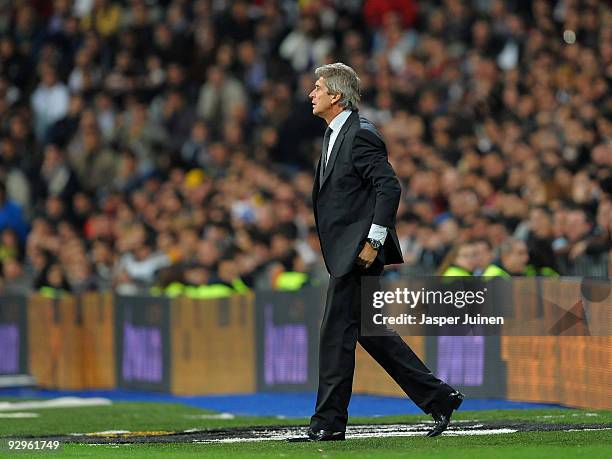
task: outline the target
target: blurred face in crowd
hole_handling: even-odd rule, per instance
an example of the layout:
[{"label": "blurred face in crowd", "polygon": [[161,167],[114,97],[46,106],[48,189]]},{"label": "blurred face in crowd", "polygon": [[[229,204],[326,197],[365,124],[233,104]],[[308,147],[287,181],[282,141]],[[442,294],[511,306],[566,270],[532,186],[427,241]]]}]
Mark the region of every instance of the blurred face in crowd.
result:
[{"label": "blurred face in crowd", "polygon": [[211,85],[215,87],[219,87],[222,86],[224,79],[224,75],[222,71],[219,67],[213,66],[209,69],[208,74],[208,81]]},{"label": "blurred face in crowd", "polygon": [[99,240],[94,243],[92,253],[94,262],[100,264],[109,264],[112,260],[112,254],[109,244],[103,241]]},{"label": "blurred face in crowd", "polygon": [[489,38],[489,27],[486,22],[481,20],[482,21],[477,21],[474,25],[472,29],[472,38],[474,43],[478,46],[484,46]]},{"label": "blurred face in crowd", "polygon": [[63,164],[63,158],[61,153],[59,149],[56,145],[50,144],[45,148],[43,163],[41,168],[42,174],[47,174],[53,171],[57,167]]},{"label": "blurred face in crowd", "polygon": [[503,160],[499,155],[495,154],[489,154],[484,158],[483,165],[484,171],[487,177],[495,178],[500,176],[504,174],[505,168],[505,164]]},{"label": "blurred face in crowd", "polygon": [[464,189],[455,193],[450,196],[450,209],[453,215],[461,217],[475,213],[479,207],[478,197],[474,191],[469,189]]},{"label": "blurred face in crowd", "polygon": [[544,210],[539,208],[535,208],[530,211],[529,216],[529,225],[530,229],[537,237],[542,238],[548,238],[552,236],[552,219],[550,215]]},{"label": "blurred face in crowd", "polygon": [[476,241],[473,245],[475,249],[476,265],[477,268],[484,269],[493,262],[493,254],[490,245],[485,241]]},{"label": "blurred face in crowd", "polygon": [[11,137],[17,140],[21,140],[27,137],[28,133],[28,127],[24,119],[20,116],[14,116],[10,122],[10,133]]},{"label": "blurred face in crowd", "polygon": [[59,197],[55,196],[50,196],[47,200],[45,206],[45,210],[48,216],[54,218],[58,218],[63,214],[65,210],[63,201]]},{"label": "blurred face in crowd", "polygon": [[570,242],[576,242],[583,238],[590,232],[592,225],[584,211],[580,210],[571,210],[567,213],[566,222],[566,236]]},{"label": "blurred face in crowd", "polygon": [[64,279],[64,274],[60,265],[58,264],[54,264],[49,268],[47,276],[49,285],[53,287],[61,287]]},{"label": "blurred face in crowd", "polygon": [[22,276],[23,272],[21,264],[14,258],[10,257],[3,260],[2,267],[2,274],[6,280],[12,280],[17,279]]},{"label": "blurred face in crowd", "polygon": [[145,260],[151,255],[152,251],[151,247],[147,244],[141,244],[133,250],[135,256],[137,260],[141,261]]},{"label": "blurred face in crowd", "polygon": [[508,232],[506,228],[502,223],[497,222],[489,225],[488,230],[488,238],[493,246],[497,246],[503,242],[508,236]]},{"label": "blurred face in crowd", "polygon": [[236,264],[233,260],[229,260],[225,259],[227,260],[223,260],[219,263],[218,272],[219,277],[226,282],[230,282],[238,277],[239,273]]},{"label": "blurred face in crowd", "polygon": [[208,240],[203,240],[198,243],[197,250],[197,261],[202,265],[207,267],[213,265],[217,261],[220,255],[219,251],[213,242]]},{"label": "blurred face in crowd", "polygon": [[449,196],[460,188],[461,184],[461,178],[457,170],[453,168],[447,168],[442,175],[442,188],[445,194]]},{"label": "blurred face in crowd", "polygon": [[454,264],[471,272],[477,267],[477,255],[475,246],[472,244],[465,243],[461,245],[458,251],[455,259]]},{"label": "blurred face in crowd", "polygon": [[215,142],[217,143],[212,144],[210,148],[210,155],[212,162],[216,165],[222,165],[226,162],[228,157],[228,153],[226,148],[224,144],[219,142]]},{"label": "blurred face in crowd", "polygon": [[54,85],[56,82],[56,75],[55,71],[51,66],[47,65],[42,65],[40,71],[41,80],[44,85],[49,87]]},{"label": "blurred face in crowd", "polygon": [[204,143],[208,136],[208,131],[205,122],[200,120],[195,122],[192,128],[191,135],[191,139],[196,142]]},{"label": "blurred face in crowd", "polygon": [[456,241],[458,236],[459,230],[459,226],[456,220],[450,218],[445,220],[439,226],[439,232],[442,240],[444,244],[451,245]]},{"label": "blurred face in crowd", "polygon": [[17,237],[17,235],[14,230],[10,228],[5,228],[7,229],[3,230],[0,236],[0,244],[5,247],[10,247],[17,248],[19,244]]},{"label": "blurred face in crowd", "polygon": [[612,166],[612,144],[605,144],[603,143],[596,146],[592,151],[591,155],[594,162],[598,164],[603,165]]},{"label": "blurred face in crowd", "polygon": [[529,259],[528,250],[526,244],[522,241],[516,241],[513,246],[513,250],[502,255],[502,263],[504,268],[510,273],[515,274],[523,273],[527,266]]},{"label": "blurred face in crowd", "polygon": [[612,227],[609,225],[612,221],[612,200],[608,199],[602,200],[599,205],[596,219],[598,225],[602,228],[610,230]]},{"label": "blurred face in crowd", "polygon": [[292,250],[292,242],[289,238],[284,235],[279,233],[280,234],[275,234],[272,238],[271,243],[271,247],[272,255],[276,257],[282,257]]},{"label": "blurred face in crowd", "polygon": [[171,45],[172,37],[172,32],[167,24],[159,24],[155,27],[154,34],[154,39],[156,44],[161,47],[167,47]]},{"label": "blurred face in crowd", "polygon": [[85,152],[90,153],[95,151],[99,145],[100,139],[99,133],[96,128],[86,128],[83,132],[83,148]]},{"label": "blurred face in crowd", "polygon": [[579,172],[573,178],[571,195],[574,202],[579,203],[586,203],[592,199],[592,195],[594,187],[593,183],[586,172]]},{"label": "blurred face in crowd", "polygon": [[200,266],[196,266],[185,270],[184,276],[186,283],[193,285],[205,285],[208,281],[208,273],[206,269]]}]

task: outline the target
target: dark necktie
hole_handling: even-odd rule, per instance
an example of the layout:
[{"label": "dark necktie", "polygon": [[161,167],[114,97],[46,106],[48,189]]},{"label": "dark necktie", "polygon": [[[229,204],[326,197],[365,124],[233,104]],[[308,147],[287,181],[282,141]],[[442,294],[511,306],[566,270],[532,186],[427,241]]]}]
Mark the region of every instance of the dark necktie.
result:
[{"label": "dark necktie", "polygon": [[321,176],[321,181],[322,179],[325,171],[327,160],[327,156],[330,139],[333,130],[328,126],[325,132],[322,149],[322,153]]}]

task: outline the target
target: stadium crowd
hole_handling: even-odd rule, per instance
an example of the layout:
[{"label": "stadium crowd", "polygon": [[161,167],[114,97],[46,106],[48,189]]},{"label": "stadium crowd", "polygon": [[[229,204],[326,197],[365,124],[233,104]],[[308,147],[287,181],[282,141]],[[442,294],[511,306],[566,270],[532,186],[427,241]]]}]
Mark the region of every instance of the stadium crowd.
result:
[{"label": "stadium crowd", "polygon": [[521,2],[489,1],[345,0],[194,0],[26,0],[0,2],[0,241],[1,282],[6,291],[78,292],[111,288],[120,293],[175,292],[187,286],[202,297],[253,288],[294,288],[326,279],[311,208],[311,188],[324,130],[323,121],[313,116],[308,95],[314,84],[314,67],[341,60],[356,69],[363,84],[361,110],[385,135],[389,158],[404,188],[397,226],[406,262],[389,272],[434,273],[460,263],[471,274],[482,273],[491,264],[526,247],[528,253],[507,266],[511,274],[609,276],[612,240],[612,10],[607,2],[569,0]]}]

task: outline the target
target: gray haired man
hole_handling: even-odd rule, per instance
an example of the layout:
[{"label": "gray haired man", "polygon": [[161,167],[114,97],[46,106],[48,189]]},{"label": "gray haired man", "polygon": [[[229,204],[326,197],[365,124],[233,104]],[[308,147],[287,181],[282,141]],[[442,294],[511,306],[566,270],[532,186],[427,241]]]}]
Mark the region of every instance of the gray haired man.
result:
[{"label": "gray haired man", "polygon": [[341,63],[334,63],[317,68],[315,73],[318,78],[311,95],[313,114],[324,119],[328,124],[313,187],[313,208],[324,260],[330,276],[325,310],[320,332],[319,369],[319,384],[316,408],[305,440],[315,441],[344,440],[355,362],[355,349],[357,342],[377,361],[424,412],[432,414],[436,422],[428,436],[440,435],[447,427],[452,413],[461,403],[464,396],[434,376],[404,341],[395,333],[386,330],[383,336],[361,333],[361,292],[363,275],[379,279],[385,265],[403,262],[395,225],[401,191],[399,182],[388,160],[385,144],[381,135],[374,125],[358,113],[360,97],[360,81],[353,68]]}]

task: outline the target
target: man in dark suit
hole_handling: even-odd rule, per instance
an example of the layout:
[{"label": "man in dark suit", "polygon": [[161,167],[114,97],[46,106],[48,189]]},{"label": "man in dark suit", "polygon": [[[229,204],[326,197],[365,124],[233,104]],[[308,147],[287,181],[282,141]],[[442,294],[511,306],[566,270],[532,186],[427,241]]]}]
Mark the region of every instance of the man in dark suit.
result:
[{"label": "man in dark suit", "polygon": [[361,289],[363,276],[380,277],[386,264],[403,263],[395,222],[401,191],[398,180],[387,158],[386,148],[381,135],[373,124],[359,115],[360,81],[353,68],[337,62],[319,68],[315,72],[318,79],[311,94],[313,114],[324,119],[328,125],[313,188],[313,207],[323,255],[330,277],[325,310],[320,332],[319,385],[315,414],[311,418],[308,440],[344,440],[355,362],[355,349],[357,341],[380,364],[420,408],[434,417],[435,426],[427,435],[436,437],[447,428],[452,413],[461,403],[464,396],[434,376],[403,340],[393,331],[380,336],[361,334]]}]

